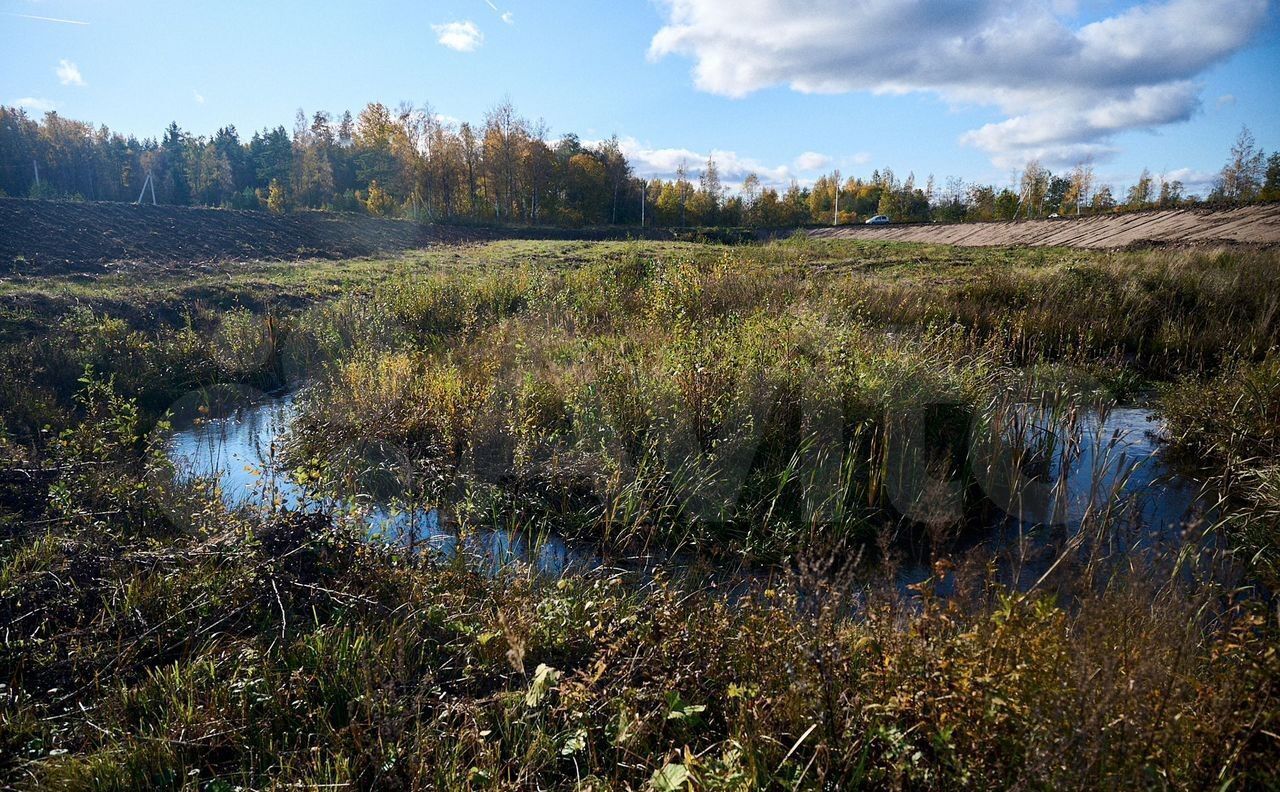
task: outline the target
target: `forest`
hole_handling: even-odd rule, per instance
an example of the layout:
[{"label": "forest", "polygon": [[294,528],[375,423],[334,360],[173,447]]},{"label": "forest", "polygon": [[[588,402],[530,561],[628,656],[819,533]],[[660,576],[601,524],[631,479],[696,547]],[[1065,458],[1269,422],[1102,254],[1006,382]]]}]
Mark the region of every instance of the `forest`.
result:
[{"label": "forest", "polygon": [[246,142],[233,124],[205,137],[171,124],[159,138],[140,139],[50,112],[36,120],[20,108],[0,107],[0,195],[63,200],[138,201],[282,212],[315,209],[435,221],[568,226],[619,225],[789,227],[854,223],[882,213],[896,222],[953,222],[998,220],[1280,199],[1280,152],[1264,153],[1247,129],[1242,129],[1211,191],[1205,196],[1189,194],[1181,182],[1144,172],[1124,191],[1099,182],[1089,162],[1055,174],[1033,159],[1004,186],[898,175],[887,166],[866,177],[825,174],[812,183],[769,184],[752,172],[730,187],[722,179],[716,162],[682,163],[670,180],[639,178],[616,137],[590,143],[569,132],[554,140],[545,123],[525,119],[508,100],[490,110],[479,124],[451,121],[425,106],[369,104],[357,115],[297,112],[292,132],[282,126],[255,131]]}]

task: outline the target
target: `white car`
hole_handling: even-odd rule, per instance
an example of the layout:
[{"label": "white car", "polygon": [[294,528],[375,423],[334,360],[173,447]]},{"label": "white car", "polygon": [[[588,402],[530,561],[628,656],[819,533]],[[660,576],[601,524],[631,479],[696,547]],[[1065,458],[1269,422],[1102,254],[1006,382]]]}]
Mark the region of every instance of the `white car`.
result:
[{"label": "white car", "polygon": [[871,225],[885,225],[891,222],[889,217],[882,215],[876,215],[866,221],[866,224]]}]

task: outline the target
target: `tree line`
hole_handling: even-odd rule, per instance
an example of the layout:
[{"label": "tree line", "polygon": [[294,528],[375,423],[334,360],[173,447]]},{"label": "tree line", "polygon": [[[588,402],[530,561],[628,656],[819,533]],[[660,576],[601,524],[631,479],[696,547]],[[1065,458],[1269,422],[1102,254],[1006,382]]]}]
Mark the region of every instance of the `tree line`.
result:
[{"label": "tree line", "polygon": [[[544,123],[528,121],[506,100],[476,124],[448,121],[427,107],[367,105],[358,115],[298,112],[291,132],[283,126],[255,131],[247,141],[230,124],[210,136],[196,136],[172,122],[159,139],[139,139],[50,112],[36,120],[21,109],[0,106],[0,194],[36,198],[119,201],[154,200],[161,203],[275,211],[321,209],[428,220],[567,225],[755,226],[774,227],[857,222],[880,213],[898,222],[1002,220],[1189,205],[1201,202],[1178,182],[1143,174],[1122,196],[1097,181],[1088,163],[1056,175],[1033,160],[1003,188],[951,178],[939,186],[931,174],[921,185],[912,173],[902,180],[890,168],[878,169],[867,178],[828,174],[806,187],[795,181],[782,190],[749,173],[734,190],[725,189],[713,158],[692,171],[683,163],[670,180],[638,178],[616,138],[588,145],[571,133],[552,140]],[[1243,128],[1207,200],[1220,203],[1280,199],[1280,151],[1267,156]]]}]

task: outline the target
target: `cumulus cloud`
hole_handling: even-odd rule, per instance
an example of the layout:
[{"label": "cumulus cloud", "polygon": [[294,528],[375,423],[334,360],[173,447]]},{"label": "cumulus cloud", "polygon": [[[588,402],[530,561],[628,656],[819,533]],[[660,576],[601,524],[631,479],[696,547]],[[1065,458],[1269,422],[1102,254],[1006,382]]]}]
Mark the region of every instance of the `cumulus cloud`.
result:
[{"label": "cumulus cloud", "polygon": [[432,25],[432,30],[436,34],[438,43],[448,48],[461,52],[470,52],[478,48],[483,42],[483,35],[477,26],[472,21],[457,21],[442,24]]},{"label": "cumulus cloud", "polygon": [[691,56],[695,84],[702,90],[736,98],[780,83],[806,93],[874,92],[885,93],[933,92],[954,103],[996,106],[1007,119],[967,133],[962,142],[986,151],[999,166],[1014,165],[1036,156],[1052,162],[1107,154],[1113,134],[1132,129],[1149,129],[1189,118],[1201,105],[1195,77],[1248,44],[1267,12],[1269,0],[1148,0],[1086,25],[1071,24],[1075,3],[1045,0],[821,0],[662,0],[667,22],[651,40],[650,57]]},{"label": "cumulus cloud", "polygon": [[86,84],[77,65],[72,61],[65,59],[61,59],[58,66],[55,70],[57,76],[62,85],[79,86],[85,86]]},{"label": "cumulus cloud", "polygon": [[[1158,174],[1154,177],[1157,182],[1164,181],[1169,182],[1178,181],[1183,184],[1185,194],[1196,194],[1205,195],[1211,191],[1219,175],[1215,172],[1184,167],[1171,170]],[[1131,181],[1137,181],[1135,176]]]},{"label": "cumulus cloud", "polygon": [[193,98],[196,103],[200,104],[204,104],[206,100],[204,96],[197,91],[193,90]]},{"label": "cumulus cloud", "polygon": [[809,151],[801,154],[795,159],[794,164],[797,171],[814,171],[827,168],[832,163],[832,158],[826,155],[816,152]]},{"label": "cumulus cloud", "polygon": [[[675,178],[677,169],[683,165],[690,180],[696,181],[709,158],[715,161],[720,179],[727,189],[737,190],[748,174],[755,173],[763,184],[778,187],[786,187],[796,175],[788,165],[771,166],[733,151],[719,150],[700,152],[685,148],[655,148],[643,143],[632,137],[619,138],[619,147],[632,166],[637,176],[647,179],[659,178],[669,180]],[[585,146],[597,145],[598,141],[584,141]]]},{"label": "cumulus cloud", "polygon": [[502,13],[500,17],[503,22],[509,25],[513,25],[515,20],[512,12],[508,11]]},{"label": "cumulus cloud", "polygon": [[55,110],[58,106],[57,102],[48,99],[31,97],[23,97],[15,101],[14,105],[20,108],[36,112],[49,112]]}]

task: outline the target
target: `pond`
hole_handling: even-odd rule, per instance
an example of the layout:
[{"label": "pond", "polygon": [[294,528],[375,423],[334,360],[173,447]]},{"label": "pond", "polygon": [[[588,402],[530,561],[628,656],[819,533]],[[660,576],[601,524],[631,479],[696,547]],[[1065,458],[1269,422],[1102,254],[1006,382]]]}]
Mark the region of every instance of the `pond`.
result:
[{"label": "pond", "polygon": [[[474,531],[462,538],[443,524],[437,509],[398,510],[387,504],[368,501],[344,502],[317,497],[295,482],[279,463],[281,448],[297,410],[293,395],[278,398],[264,397],[175,419],[168,441],[169,454],[182,480],[211,482],[228,508],[274,505],[296,510],[324,510],[344,518],[364,522],[370,535],[396,541],[412,535],[417,546],[442,558],[464,557],[495,574],[517,562],[528,564],[540,574],[554,576],[601,566],[601,555],[592,547],[553,535],[528,536],[519,532],[499,530]],[[1022,553],[1020,574],[1041,574],[1053,553],[1080,530],[1090,514],[1105,506],[1124,509],[1122,515],[1109,521],[1124,528],[1124,537],[1109,537],[1131,548],[1178,541],[1185,526],[1205,516],[1195,483],[1172,472],[1159,455],[1161,426],[1148,409],[1127,407],[1082,416],[1068,451],[1058,447],[1046,467],[1045,477],[1054,483],[1042,492],[1035,518],[1017,518],[1018,508],[951,546],[953,553],[981,547]],[[904,587],[931,575],[927,564],[907,562],[898,571],[899,584]],[[644,564],[662,563],[649,556]]]},{"label": "pond", "polygon": [[189,420],[175,420],[167,448],[180,478],[190,481],[211,481],[228,508],[274,504],[284,508],[307,511],[322,510],[365,522],[371,536],[395,539],[412,535],[424,550],[449,559],[461,554],[494,572],[518,562],[530,563],[541,574],[558,576],[573,570],[595,567],[600,563],[587,549],[574,547],[558,536],[531,537],[511,531],[481,531],[469,533],[463,540],[443,526],[437,509],[400,510],[380,503],[349,503],[314,496],[296,482],[278,463],[282,445],[296,411],[293,394],[282,398],[261,398],[248,405],[240,404]]},{"label": "pond", "polygon": [[[1055,428],[1053,442],[1034,481],[1025,480],[1020,495],[1011,495],[1008,485],[994,484],[986,488],[988,496],[1003,502],[1003,514],[946,543],[944,555],[953,558],[977,549],[981,558],[996,558],[1001,580],[1023,590],[1056,567],[1068,552],[1112,559],[1130,558],[1136,553],[1178,547],[1193,536],[1187,529],[1208,524],[1216,515],[1203,499],[1201,484],[1172,469],[1161,454],[1164,426],[1151,410],[1140,407],[1115,407],[1078,414],[1070,431],[1029,407],[1023,412],[1021,426],[1007,434],[1023,437],[1047,434],[1046,427]],[[898,584],[904,588],[931,576],[933,570],[921,560],[909,560],[898,572]],[[938,591],[946,593],[951,583],[944,575]],[[929,555],[924,551],[907,555],[915,559]],[[1201,533],[1193,539],[1208,546]]]}]

